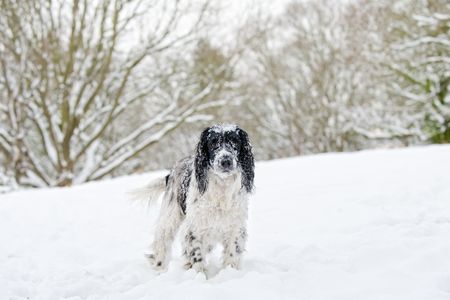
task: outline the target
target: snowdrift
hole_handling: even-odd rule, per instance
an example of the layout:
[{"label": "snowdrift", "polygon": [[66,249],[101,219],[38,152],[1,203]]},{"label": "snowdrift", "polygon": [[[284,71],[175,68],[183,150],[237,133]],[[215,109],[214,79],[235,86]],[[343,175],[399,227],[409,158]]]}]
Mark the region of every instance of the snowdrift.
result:
[{"label": "snowdrift", "polygon": [[258,163],[256,167],[256,191],[250,203],[249,240],[242,270],[219,270],[219,257],[211,256],[210,277],[183,270],[179,244],[175,245],[168,271],[159,275],[150,269],[143,255],[150,241],[158,207],[147,209],[129,203],[126,192],[143,184],[161,172],[126,177],[68,188],[21,191],[0,196],[0,299],[216,299],[446,299],[450,299],[450,146],[428,146],[408,149],[366,151],[348,154],[328,154]]}]

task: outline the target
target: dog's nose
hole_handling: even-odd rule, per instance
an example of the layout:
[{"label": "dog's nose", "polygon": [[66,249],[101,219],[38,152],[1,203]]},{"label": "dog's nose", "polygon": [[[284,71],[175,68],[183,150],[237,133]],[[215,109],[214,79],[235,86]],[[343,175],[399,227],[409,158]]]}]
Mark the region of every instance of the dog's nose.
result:
[{"label": "dog's nose", "polygon": [[226,169],[230,169],[230,168],[232,165],[232,161],[231,157],[227,157],[229,156],[225,157],[221,160],[221,164],[222,168]]}]

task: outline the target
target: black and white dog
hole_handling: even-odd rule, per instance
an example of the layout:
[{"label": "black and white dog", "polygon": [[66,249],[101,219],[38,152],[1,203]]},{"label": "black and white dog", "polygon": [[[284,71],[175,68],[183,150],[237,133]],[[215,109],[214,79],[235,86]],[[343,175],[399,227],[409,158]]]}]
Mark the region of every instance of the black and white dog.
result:
[{"label": "black and white dog", "polygon": [[220,242],[223,246],[223,266],[240,267],[241,257],[245,247],[247,233],[246,228],[248,200],[248,195],[253,191],[254,169],[254,160],[251,146],[247,133],[236,125],[216,125],[203,130],[194,155],[179,160],[167,176],[153,181],[139,193],[151,201],[163,194],[160,214],[156,226],[155,235],[148,258],[155,269],[164,270],[167,265],[173,239],[179,228],[182,236],[183,246],[183,254],[186,260],[185,267],[201,272],[205,272],[205,256]]}]

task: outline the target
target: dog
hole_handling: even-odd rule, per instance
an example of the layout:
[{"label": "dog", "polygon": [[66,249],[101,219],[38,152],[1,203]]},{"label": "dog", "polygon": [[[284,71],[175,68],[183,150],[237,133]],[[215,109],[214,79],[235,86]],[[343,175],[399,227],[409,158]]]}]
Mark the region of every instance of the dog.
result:
[{"label": "dog", "polygon": [[160,213],[157,221],[154,238],[150,252],[147,257],[153,267],[158,271],[166,270],[169,259],[172,243],[176,234],[180,232],[182,240],[183,256],[185,260],[184,268],[204,273],[206,265],[205,257],[218,243],[223,245],[223,267],[240,268],[247,237],[246,225],[248,213],[248,199],[254,188],[254,157],[248,135],[244,130],[235,125],[214,125],[203,130],[194,154],[177,162],[168,175],[154,180],[139,192],[151,202],[163,196]]}]

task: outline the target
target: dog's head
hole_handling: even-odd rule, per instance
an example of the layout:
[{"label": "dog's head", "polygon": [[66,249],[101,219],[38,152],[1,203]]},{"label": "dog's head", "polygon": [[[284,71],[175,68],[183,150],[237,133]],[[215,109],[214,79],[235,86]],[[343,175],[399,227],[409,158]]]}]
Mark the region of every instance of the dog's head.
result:
[{"label": "dog's head", "polygon": [[242,171],[242,186],[247,192],[251,192],[253,188],[254,170],[254,160],[251,146],[247,133],[236,125],[215,125],[205,129],[202,133],[197,147],[195,159],[195,173],[201,195],[207,188],[209,171],[215,172],[219,176],[223,178]]}]

